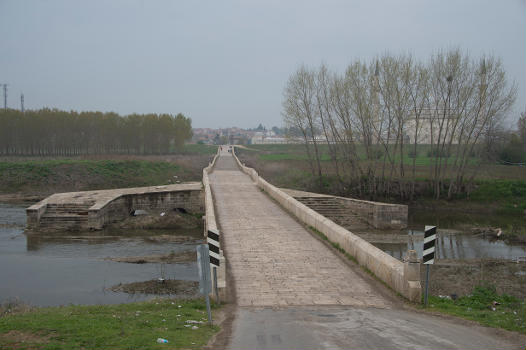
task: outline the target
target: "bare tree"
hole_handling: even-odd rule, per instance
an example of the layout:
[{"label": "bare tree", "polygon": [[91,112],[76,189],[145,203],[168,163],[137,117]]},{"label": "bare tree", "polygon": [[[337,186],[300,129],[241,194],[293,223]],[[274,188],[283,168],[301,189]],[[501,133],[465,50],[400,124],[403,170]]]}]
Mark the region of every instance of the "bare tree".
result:
[{"label": "bare tree", "polygon": [[[284,91],[283,112],[285,124],[289,127],[296,127],[302,132],[311,170],[313,176],[318,176],[320,187],[322,182],[322,173],[319,150],[316,138],[316,111],[315,98],[316,90],[314,80],[314,74],[303,65],[290,77]],[[311,150],[311,143],[313,147]]]},{"label": "bare tree", "polygon": [[[403,198],[414,199],[417,174],[419,145],[426,144],[429,150],[429,178],[435,197],[439,198],[447,194],[448,198],[465,190],[474,179],[474,173],[467,173],[477,154],[495,140],[502,118],[510,109],[516,97],[516,86],[508,84],[500,61],[493,57],[483,57],[476,62],[458,49],[435,53],[427,64],[416,62],[411,55],[394,56],[387,54],[370,62],[354,61],[347,68],[344,74],[331,73],[323,64],[316,71],[301,67],[289,79],[284,92],[283,113],[286,125],[301,130],[313,176],[318,176],[321,187],[322,169],[317,135],[320,131],[325,139],[337,179],[344,188],[348,186],[357,190],[358,194],[374,197],[378,194],[388,197],[398,185],[398,195]],[[411,172],[407,170],[407,156],[412,157]],[[523,132],[526,118],[523,114],[521,119]],[[524,130],[521,137],[526,138]]]}]

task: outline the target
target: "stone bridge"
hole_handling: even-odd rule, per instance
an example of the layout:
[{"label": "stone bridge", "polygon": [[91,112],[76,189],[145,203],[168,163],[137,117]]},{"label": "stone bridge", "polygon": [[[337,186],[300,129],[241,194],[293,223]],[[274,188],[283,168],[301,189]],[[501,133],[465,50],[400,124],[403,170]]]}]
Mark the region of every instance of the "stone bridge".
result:
[{"label": "stone bridge", "polygon": [[[304,193],[293,193],[299,200],[269,184],[252,169],[243,166],[234,154],[223,148],[208,171],[209,182],[215,205],[215,218],[220,229],[228,266],[232,278],[238,305],[245,306],[322,305],[353,305],[386,306],[386,303],[372,287],[344,261],[315,236],[316,231],[328,238],[393,289],[413,301],[419,301],[421,293],[419,278],[419,265],[414,255],[411,262],[401,262],[361,239],[326,217],[336,213],[338,217],[379,227],[403,227],[407,221],[407,206],[351,200],[329,196],[304,197]],[[322,215],[309,207],[309,205],[326,215]]]}]

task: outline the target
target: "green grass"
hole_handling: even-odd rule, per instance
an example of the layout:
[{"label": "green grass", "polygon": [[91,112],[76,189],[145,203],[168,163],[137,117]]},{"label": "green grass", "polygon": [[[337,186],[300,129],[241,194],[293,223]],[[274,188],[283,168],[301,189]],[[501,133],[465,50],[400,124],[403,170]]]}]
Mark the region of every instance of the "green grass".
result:
[{"label": "green grass", "polygon": [[[308,158],[307,154],[295,153],[278,153],[276,154],[263,154],[259,155],[259,159],[266,161],[273,161],[294,160],[308,160]],[[330,156],[327,154],[322,154],[320,158],[321,161],[330,161]]]},{"label": "green grass", "polygon": [[[484,287],[480,286],[475,288],[471,295],[461,297],[456,300],[434,296],[429,297],[428,304],[430,309],[439,311],[475,321],[487,326],[505,329],[522,333],[526,333],[526,306],[524,301],[508,295],[498,295],[493,287]],[[495,301],[499,305],[494,305]]]},{"label": "green grass", "polygon": [[[250,145],[248,149],[244,149],[241,151],[252,151],[256,150],[260,152],[259,159],[265,161],[303,160],[309,160],[304,145]],[[429,166],[436,160],[432,157],[428,156],[430,145],[418,145],[415,160],[416,166]],[[328,145],[320,144],[318,147],[320,154],[320,160],[326,162],[331,161]],[[409,156],[409,152],[412,151],[412,147],[405,147],[403,161],[404,165],[412,166],[413,162],[413,158]],[[364,146],[358,145],[357,148],[358,155],[362,161],[366,159]],[[447,158],[443,158],[442,161],[452,165],[455,161],[455,157],[453,156]],[[383,147],[378,147],[379,157],[378,161],[382,162],[384,152]],[[469,158],[469,164],[474,165],[479,163],[481,159],[475,158]],[[396,162],[398,163],[400,159],[400,154],[398,151],[394,156]]]},{"label": "green grass", "polygon": [[520,210],[526,209],[526,186],[526,182],[522,181],[502,180],[478,181],[476,190],[471,193],[470,198],[477,201],[485,202],[504,201],[512,207],[518,206]]},{"label": "green grass", "polygon": [[47,186],[65,186],[69,185],[77,190],[84,189],[126,187],[166,184],[175,174],[184,176],[184,169],[174,163],[137,160],[89,160],[67,159],[59,159],[55,160],[21,161],[0,161],[0,192],[10,193],[33,188],[40,191]]},{"label": "green grass", "polygon": [[185,144],[182,150],[181,150],[175,153],[190,154],[196,154],[213,155],[217,153],[218,146],[213,145],[199,144]]},{"label": "green grass", "polygon": [[[209,326],[206,322],[206,310],[204,300],[195,300],[181,301],[165,299],[161,299],[153,301],[140,303],[113,305],[79,306],[53,307],[41,308],[22,314],[9,315],[0,318],[0,348],[7,348],[70,349],[170,349],[193,348],[200,349],[207,343],[211,336],[220,329],[216,326]],[[21,343],[12,337],[5,335],[9,332],[35,336],[34,343],[29,342]],[[189,327],[185,327],[187,320],[203,321],[203,324],[197,324],[198,329],[193,330]],[[170,341],[164,345],[156,342],[157,338],[163,338]]]},{"label": "green grass", "polygon": [[[526,209],[526,185],[525,181],[514,180],[488,179],[476,181],[474,190],[470,194],[468,199],[465,193],[451,201],[438,201],[428,198],[422,198],[418,201],[425,209],[413,209],[413,224],[433,223],[445,228],[456,228],[458,224],[466,224],[482,227],[498,227],[502,229],[506,239],[513,239],[516,235],[526,236],[526,226],[523,213]],[[441,210],[429,210],[430,205],[436,207]]]},{"label": "green grass", "polygon": [[[434,165],[436,161],[435,158],[420,154],[415,157],[415,166],[427,166]],[[441,159],[442,164],[445,164],[447,162],[448,165],[452,165],[455,163],[456,157],[451,156],[451,157]],[[413,166],[413,158],[412,158],[405,154],[403,160],[404,165],[409,166]],[[468,159],[468,165],[475,165],[479,163],[481,159],[474,158],[472,157]],[[398,164],[400,159],[400,155],[398,153],[395,157],[396,164]]]}]

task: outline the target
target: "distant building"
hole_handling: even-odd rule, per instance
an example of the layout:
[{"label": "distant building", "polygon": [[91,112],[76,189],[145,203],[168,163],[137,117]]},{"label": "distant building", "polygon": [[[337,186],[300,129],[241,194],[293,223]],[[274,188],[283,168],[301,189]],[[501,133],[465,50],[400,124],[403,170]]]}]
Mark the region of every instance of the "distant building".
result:
[{"label": "distant building", "polygon": [[[448,115],[444,120],[443,111],[428,110],[423,112],[418,119],[418,131],[417,128],[417,121],[414,116],[405,122],[404,129],[404,142],[414,144],[416,135],[417,137],[416,144],[427,144],[436,143],[439,137],[443,140],[445,136],[449,143],[451,136],[451,132],[455,129],[455,133],[453,136],[452,144],[458,144],[459,128],[455,128],[455,125],[457,119],[455,115]],[[440,136],[441,122],[442,124],[442,133]],[[444,134],[447,131],[446,137]]]}]

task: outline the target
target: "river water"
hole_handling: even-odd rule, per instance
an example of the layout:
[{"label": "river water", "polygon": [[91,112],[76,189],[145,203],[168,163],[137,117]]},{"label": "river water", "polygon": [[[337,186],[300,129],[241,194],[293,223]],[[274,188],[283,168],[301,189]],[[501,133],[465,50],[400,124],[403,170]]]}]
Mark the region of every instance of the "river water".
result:
[{"label": "river water", "polygon": [[[522,245],[511,245],[499,240],[492,241],[479,236],[468,234],[453,230],[438,230],[437,239],[435,245],[435,257],[437,260],[444,259],[458,259],[462,260],[486,258],[513,260],[526,256],[526,246]],[[416,250],[419,257],[422,257],[424,231],[409,229],[406,235],[395,235],[391,234],[377,235],[368,235],[363,237],[374,245],[396,258],[401,260],[409,248],[410,249]]]},{"label": "river water", "polygon": [[[108,291],[111,286],[123,283],[151,280],[162,276],[166,278],[193,281],[198,281],[197,265],[194,261],[185,263],[169,264],[148,263],[144,264],[136,264],[122,263],[104,260],[108,257],[141,256],[194,251],[197,244],[201,242],[201,230],[186,232],[184,242],[153,242],[148,240],[149,231],[137,232],[130,236],[119,233],[105,232],[101,237],[28,237],[23,233],[26,223],[25,206],[19,206],[0,204],[0,303],[17,298],[21,301],[37,306],[65,305],[70,304],[110,304],[145,300],[153,297],[151,296]],[[158,231],[154,234],[165,234],[170,232]]]}]

